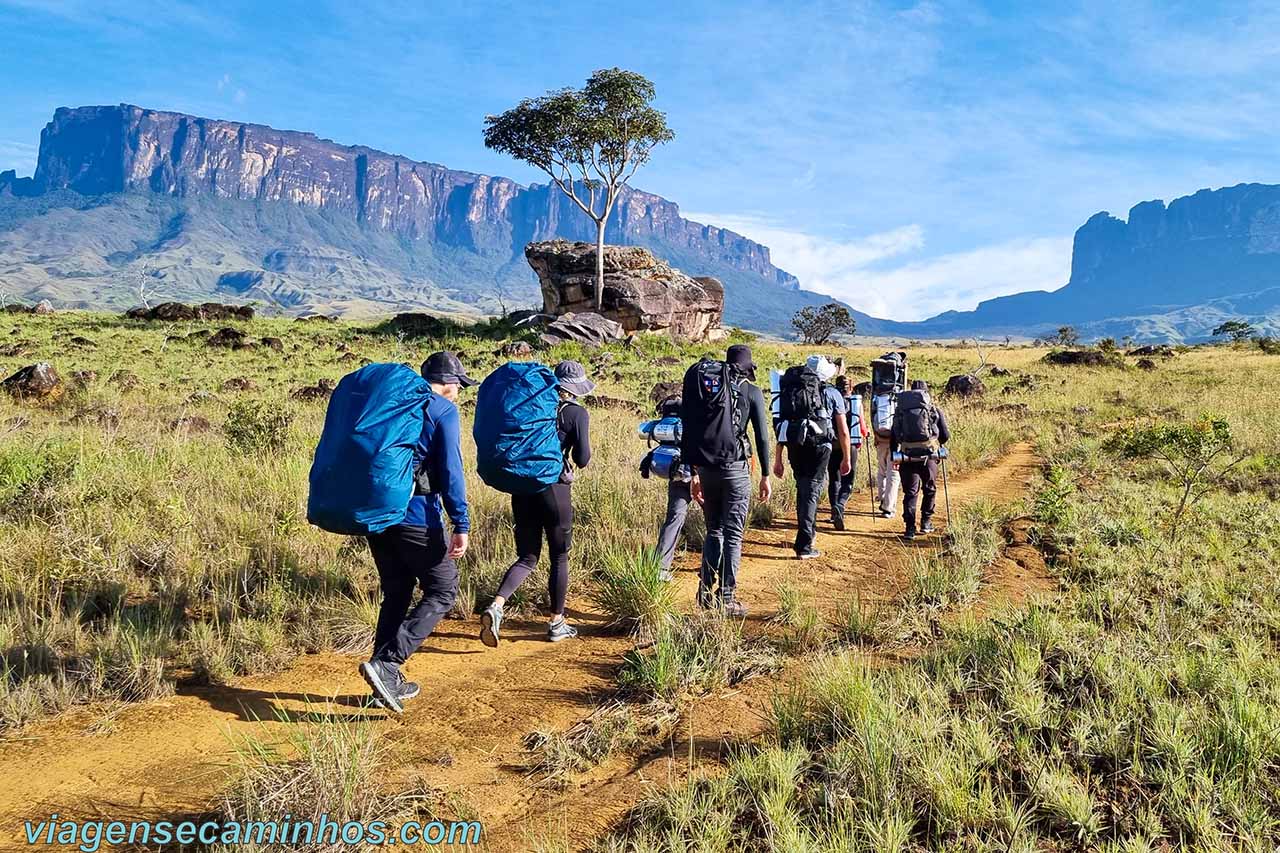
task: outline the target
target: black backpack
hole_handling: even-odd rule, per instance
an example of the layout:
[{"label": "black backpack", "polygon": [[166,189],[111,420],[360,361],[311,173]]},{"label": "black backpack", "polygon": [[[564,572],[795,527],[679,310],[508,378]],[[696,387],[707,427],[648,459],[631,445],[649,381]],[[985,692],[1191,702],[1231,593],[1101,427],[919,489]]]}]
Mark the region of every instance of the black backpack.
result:
[{"label": "black backpack", "polygon": [[775,425],[780,439],[793,446],[811,447],[832,442],[831,416],[824,391],[824,384],[815,371],[806,366],[792,366],[785,371],[779,382],[779,423]]},{"label": "black backpack", "polygon": [[930,454],[938,450],[938,431],[934,408],[927,390],[908,390],[897,393],[896,406],[893,424],[893,435],[897,440],[900,450],[908,455],[919,456]]},{"label": "black backpack", "polygon": [[746,435],[749,406],[746,377],[726,362],[704,359],[688,368],[683,380],[681,415],[683,425],[682,458],[686,465],[720,467],[746,458],[748,454]]}]

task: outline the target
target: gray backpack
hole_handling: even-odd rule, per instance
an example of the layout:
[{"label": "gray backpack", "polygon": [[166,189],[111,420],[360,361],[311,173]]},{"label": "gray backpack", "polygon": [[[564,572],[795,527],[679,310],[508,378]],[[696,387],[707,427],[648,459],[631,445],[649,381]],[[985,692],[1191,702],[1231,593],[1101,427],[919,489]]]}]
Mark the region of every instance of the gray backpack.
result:
[{"label": "gray backpack", "polygon": [[921,456],[935,453],[939,447],[937,422],[935,410],[928,392],[921,390],[909,390],[898,393],[893,423],[893,434],[897,441],[901,452],[911,456]]}]

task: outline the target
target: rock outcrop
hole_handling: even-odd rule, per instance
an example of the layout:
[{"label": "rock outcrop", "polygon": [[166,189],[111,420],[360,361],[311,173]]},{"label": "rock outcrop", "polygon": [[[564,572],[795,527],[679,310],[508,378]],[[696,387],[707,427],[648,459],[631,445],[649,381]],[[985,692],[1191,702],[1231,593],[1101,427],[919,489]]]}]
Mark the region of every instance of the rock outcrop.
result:
[{"label": "rock outcrop", "polygon": [[206,320],[250,320],[255,316],[253,307],[245,305],[233,305],[210,302],[197,305],[191,305],[175,302],[165,302],[152,307],[140,306],[125,312],[127,318],[152,321],[172,322]]},{"label": "rock outcrop", "polygon": [[600,346],[604,344],[621,340],[626,336],[620,324],[597,313],[587,313],[577,314],[569,313],[560,317],[545,327],[540,337],[541,342],[546,346],[554,346],[562,343],[575,342],[590,346]]},{"label": "rock outcrop", "polygon": [[971,374],[963,374],[950,376],[944,389],[946,394],[961,397],[969,397],[980,396],[986,393],[986,387],[978,376]]},{"label": "rock outcrop", "polygon": [[39,362],[22,368],[4,380],[0,384],[9,394],[20,400],[54,401],[61,397],[65,390],[63,381],[55,368],[48,362]]},{"label": "rock outcrop", "polygon": [[[690,278],[640,246],[606,246],[604,254],[604,288],[601,313],[620,324],[625,331],[663,331],[681,340],[704,341],[722,336],[721,323],[724,307],[724,288],[715,278]],[[529,244],[525,250],[527,260],[539,278],[546,314],[558,315],[595,311],[596,269],[595,244],[556,240]]]}]

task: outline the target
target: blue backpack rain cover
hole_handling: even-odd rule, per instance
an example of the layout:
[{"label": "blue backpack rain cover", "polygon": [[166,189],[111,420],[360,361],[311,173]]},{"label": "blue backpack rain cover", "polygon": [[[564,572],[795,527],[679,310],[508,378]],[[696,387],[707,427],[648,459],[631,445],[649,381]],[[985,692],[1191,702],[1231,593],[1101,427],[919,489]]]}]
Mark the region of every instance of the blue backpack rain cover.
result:
[{"label": "blue backpack rain cover", "polygon": [[379,532],[403,521],[414,490],[414,450],[423,428],[425,408],[432,394],[429,384],[412,369],[401,364],[370,364],[342,378],[330,398],[323,428],[309,476],[308,522],[325,530],[345,535],[365,535]]},{"label": "blue backpack rain cover", "polygon": [[483,380],[479,388],[473,434],[477,448],[477,464],[479,476],[489,486],[503,492],[519,495],[536,494],[559,481],[564,464],[557,423],[559,400],[558,385],[552,370],[538,363],[509,363],[500,367]]}]

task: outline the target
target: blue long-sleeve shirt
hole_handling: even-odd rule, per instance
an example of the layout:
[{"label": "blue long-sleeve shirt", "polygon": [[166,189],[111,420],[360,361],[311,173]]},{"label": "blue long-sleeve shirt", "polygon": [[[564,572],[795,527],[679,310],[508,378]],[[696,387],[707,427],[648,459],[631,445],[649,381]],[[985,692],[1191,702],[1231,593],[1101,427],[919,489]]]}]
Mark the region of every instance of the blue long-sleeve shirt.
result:
[{"label": "blue long-sleeve shirt", "polygon": [[436,529],[444,529],[444,515],[448,514],[453,533],[469,533],[469,512],[466,496],[465,481],[460,443],[460,419],[456,406],[442,396],[433,395],[426,409],[423,427],[414,455],[415,471],[426,459],[426,468],[432,490],[430,494],[417,494],[411,500],[403,524]]}]

